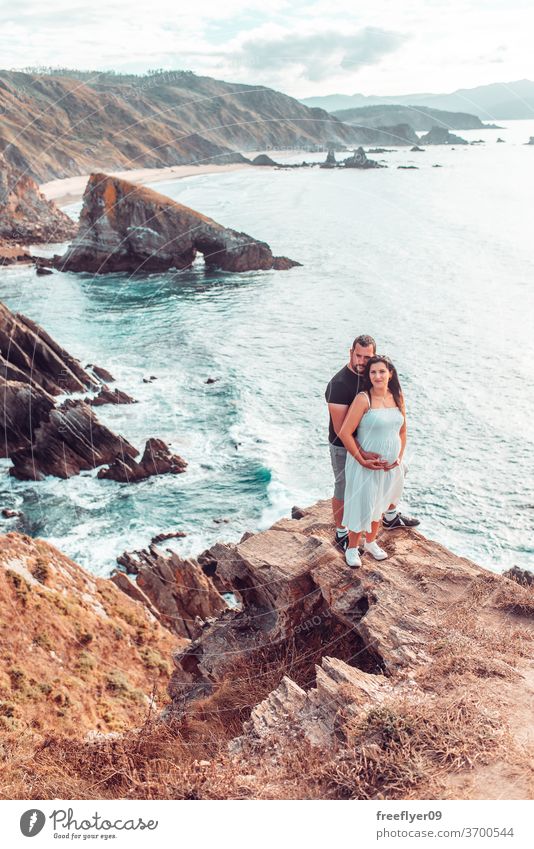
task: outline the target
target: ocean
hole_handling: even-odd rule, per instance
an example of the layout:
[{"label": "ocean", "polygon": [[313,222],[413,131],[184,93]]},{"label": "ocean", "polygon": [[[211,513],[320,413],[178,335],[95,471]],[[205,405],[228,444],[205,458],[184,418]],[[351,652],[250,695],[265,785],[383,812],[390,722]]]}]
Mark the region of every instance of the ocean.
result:
[{"label": "ocean", "polygon": [[[421,519],[421,532],[495,572],[515,565],[532,568],[534,545],[534,393],[531,372],[534,360],[533,308],[532,187],[534,148],[524,145],[534,133],[534,121],[498,122],[504,129],[457,132],[468,140],[485,139],[485,145],[427,148],[422,154],[403,149],[369,156],[387,162],[388,169],[356,171],[249,169],[155,184],[153,188],[228,225],[269,243],[274,251],[302,262],[301,269],[233,274],[206,272],[201,259],[189,272],[102,276],[62,272],[40,278],[25,266],[0,270],[0,300],[39,323],[84,365],[94,362],[112,371],[116,386],[138,399],[137,405],[96,408],[99,418],[141,449],[150,435],[166,440],[190,464],[185,474],[160,476],[132,485],[99,480],[93,471],[67,480],[50,478],[38,483],[19,482],[8,476],[9,460],[0,460],[0,504],[24,511],[23,526],[2,519],[2,531],[18,528],[49,541],[94,573],[108,576],[121,552],[145,547],[156,533],[181,530],[188,536],[163,545],[190,557],[219,540],[237,541],[245,531],[262,530],[292,509],[331,496],[332,483],[327,444],[326,382],[347,360],[353,337],[370,333],[396,364],[406,398],[408,421],[408,472],[402,508]],[[324,160],[324,155],[299,154],[291,160]],[[414,164],[419,170],[399,170],[396,166]],[[65,208],[75,217],[79,204]]]}]

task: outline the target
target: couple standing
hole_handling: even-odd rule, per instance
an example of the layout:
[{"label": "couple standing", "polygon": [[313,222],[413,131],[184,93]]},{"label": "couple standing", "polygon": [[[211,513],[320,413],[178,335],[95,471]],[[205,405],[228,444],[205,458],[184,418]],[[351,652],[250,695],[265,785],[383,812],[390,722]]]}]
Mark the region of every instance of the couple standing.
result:
[{"label": "couple standing", "polygon": [[344,550],[347,564],[353,568],[361,565],[360,555],[365,552],[380,560],[387,558],[387,554],[376,542],[380,521],[386,529],[417,526],[420,521],[402,514],[396,509],[403,490],[405,470],[402,460],[406,444],[406,418],[404,400],[396,370],[388,357],[376,354],[376,343],[372,337],[363,334],[355,339],[349,353],[349,362],[329,381],[325,394],[329,412],[329,446],[335,481],[332,505],[336,530],[336,543]]}]

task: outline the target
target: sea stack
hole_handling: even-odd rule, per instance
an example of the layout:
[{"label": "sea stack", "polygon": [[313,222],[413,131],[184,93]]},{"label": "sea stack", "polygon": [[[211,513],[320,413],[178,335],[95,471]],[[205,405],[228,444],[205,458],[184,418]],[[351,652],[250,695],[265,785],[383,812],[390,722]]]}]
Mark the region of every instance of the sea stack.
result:
[{"label": "sea stack", "polygon": [[103,173],[91,174],[84,193],[78,233],[65,254],[41,262],[64,271],[81,271],[95,273],[164,271],[172,268],[180,270],[190,268],[198,253],[203,253],[206,265],[232,272],[275,269],[284,270],[301,264],[286,257],[274,257],[269,245],[246,234],[224,227],[206,216],[155,191]]},{"label": "sea stack", "polygon": [[357,168],[362,169],[379,168],[383,167],[377,161],[368,159],[362,146],[354,151],[352,156],[344,160],[344,168]]}]

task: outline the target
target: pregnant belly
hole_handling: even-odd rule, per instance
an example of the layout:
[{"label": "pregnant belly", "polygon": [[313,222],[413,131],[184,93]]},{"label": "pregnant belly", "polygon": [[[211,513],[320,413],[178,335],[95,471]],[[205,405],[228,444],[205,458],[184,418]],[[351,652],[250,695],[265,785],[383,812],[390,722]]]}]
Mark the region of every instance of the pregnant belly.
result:
[{"label": "pregnant belly", "polygon": [[363,450],[378,453],[382,458],[386,459],[389,463],[393,463],[398,458],[401,447],[401,441],[399,436],[389,439],[386,441],[382,440],[378,441],[371,438],[365,439],[360,443]]}]

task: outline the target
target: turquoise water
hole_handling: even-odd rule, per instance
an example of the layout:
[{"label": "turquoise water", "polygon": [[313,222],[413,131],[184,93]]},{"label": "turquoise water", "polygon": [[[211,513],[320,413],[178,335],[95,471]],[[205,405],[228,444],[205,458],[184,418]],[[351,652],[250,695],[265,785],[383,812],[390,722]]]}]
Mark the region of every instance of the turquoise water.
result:
[{"label": "turquoise water", "polygon": [[[144,546],[156,532],[183,529],[188,537],[172,544],[181,554],[195,554],[218,539],[237,540],[244,531],[265,528],[296,505],[331,496],[324,389],[329,377],[345,363],[350,342],[357,333],[370,333],[397,364],[406,396],[409,420],[408,474],[403,507],[422,519],[421,531],[457,552],[493,569],[532,565],[534,506],[532,487],[534,398],[531,375],[534,347],[532,329],[532,282],[534,275],[531,228],[534,149],[522,145],[534,131],[534,122],[506,122],[506,130],[463,132],[463,137],[488,139],[485,146],[383,154],[389,169],[365,172],[246,170],[191,178],[153,187],[225,223],[269,242],[276,254],[285,254],[304,263],[290,272],[206,273],[202,261],[185,273],[105,276],[61,274],[38,278],[25,267],[0,272],[0,299],[39,322],[84,365],[93,361],[111,370],[119,387],[139,400],[136,406],[98,408],[99,418],[141,448],[149,435],[163,438],[190,463],[186,473],[129,485],[97,480],[95,474],[31,484],[10,479],[7,460],[0,464],[0,503],[24,510],[26,532],[44,537],[97,574],[108,574],[120,552]],[[396,164],[419,164],[419,171],[396,170]],[[508,144],[494,143],[499,134]]]}]

